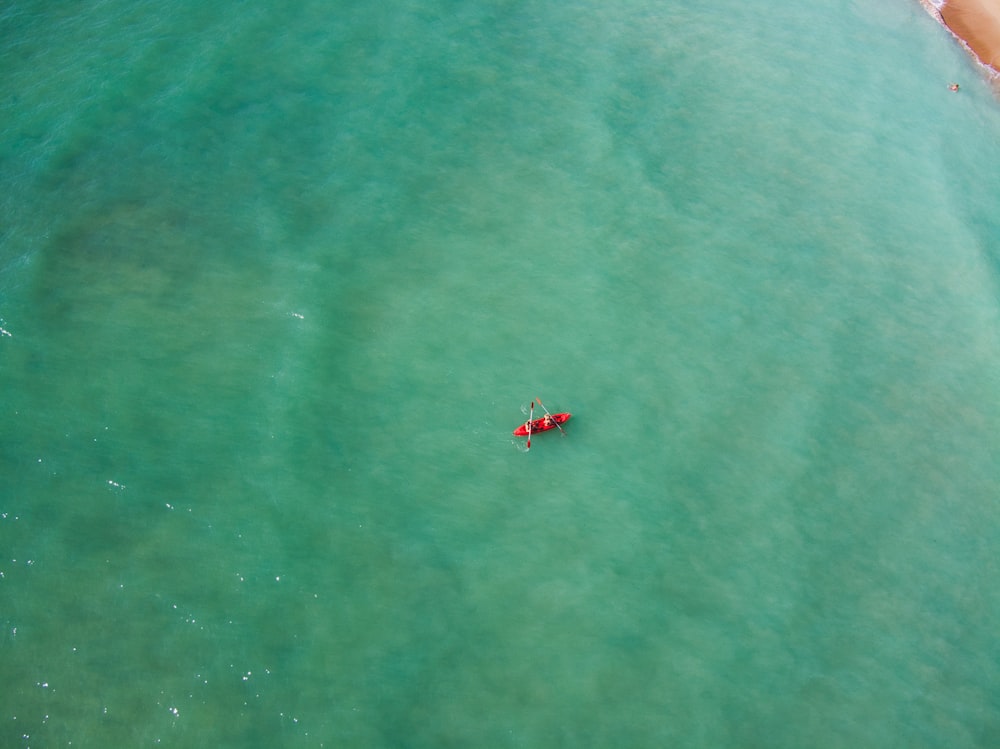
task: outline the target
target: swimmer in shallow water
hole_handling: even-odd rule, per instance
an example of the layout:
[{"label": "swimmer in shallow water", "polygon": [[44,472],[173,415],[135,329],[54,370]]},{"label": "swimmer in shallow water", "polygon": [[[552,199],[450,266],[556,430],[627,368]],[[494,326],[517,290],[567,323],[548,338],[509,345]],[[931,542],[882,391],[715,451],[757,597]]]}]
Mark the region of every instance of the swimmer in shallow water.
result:
[{"label": "swimmer in shallow water", "polygon": [[949,89],[954,92],[956,92],[960,90],[959,84],[955,83],[951,83],[949,86]]}]

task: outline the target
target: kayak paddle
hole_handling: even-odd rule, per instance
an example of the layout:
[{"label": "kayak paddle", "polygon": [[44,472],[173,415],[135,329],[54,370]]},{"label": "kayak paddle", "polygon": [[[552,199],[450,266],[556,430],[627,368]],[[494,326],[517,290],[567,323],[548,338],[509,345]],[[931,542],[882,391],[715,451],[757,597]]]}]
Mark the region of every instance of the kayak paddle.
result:
[{"label": "kayak paddle", "polygon": [[557,420],[551,414],[540,400],[536,398],[536,399],[545,412],[560,431],[563,436],[566,436],[566,433],[561,426]]},{"label": "kayak paddle", "polygon": [[529,419],[527,425],[527,450],[530,450],[532,425],[533,417],[534,400],[532,400],[529,415]]}]

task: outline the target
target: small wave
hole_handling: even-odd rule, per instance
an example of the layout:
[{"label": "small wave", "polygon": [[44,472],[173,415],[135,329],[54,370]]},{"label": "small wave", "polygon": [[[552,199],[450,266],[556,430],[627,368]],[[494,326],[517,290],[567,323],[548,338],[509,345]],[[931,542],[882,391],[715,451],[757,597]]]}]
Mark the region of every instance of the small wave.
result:
[{"label": "small wave", "polygon": [[940,22],[943,23],[940,11],[945,6],[945,0],[920,0],[921,4],[928,13],[934,17]]}]

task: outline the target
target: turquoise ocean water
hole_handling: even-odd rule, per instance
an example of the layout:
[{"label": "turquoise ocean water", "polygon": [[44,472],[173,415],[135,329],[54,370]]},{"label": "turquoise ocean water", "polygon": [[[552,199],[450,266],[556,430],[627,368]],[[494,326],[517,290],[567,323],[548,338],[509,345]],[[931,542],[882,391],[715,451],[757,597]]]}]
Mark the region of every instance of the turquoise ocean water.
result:
[{"label": "turquoise ocean water", "polygon": [[[1000,745],[1000,446],[1000,105],[965,52],[912,0],[810,4],[669,0],[278,2],[96,0],[86,4],[13,0],[0,11],[0,747],[994,747]],[[539,434],[529,452],[510,434],[536,395],[552,410],[573,411],[567,435]]]}]

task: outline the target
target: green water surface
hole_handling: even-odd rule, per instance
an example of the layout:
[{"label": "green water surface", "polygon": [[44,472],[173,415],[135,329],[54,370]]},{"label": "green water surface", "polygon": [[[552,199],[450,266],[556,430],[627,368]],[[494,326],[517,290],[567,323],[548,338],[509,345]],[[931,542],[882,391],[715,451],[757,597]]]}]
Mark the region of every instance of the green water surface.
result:
[{"label": "green water surface", "polygon": [[[14,747],[995,747],[1000,740],[1000,573],[998,562],[1000,307],[997,293],[1000,108],[964,51],[913,2],[783,7],[715,0],[691,8],[671,1],[297,3],[96,2],[84,5],[34,1],[0,10],[0,409],[0,745]],[[536,435],[529,453],[511,433],[535,396],[553,411],[573,411],[566,432]]]}]

